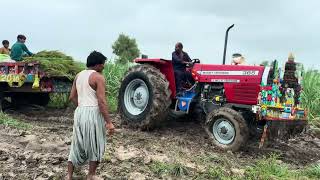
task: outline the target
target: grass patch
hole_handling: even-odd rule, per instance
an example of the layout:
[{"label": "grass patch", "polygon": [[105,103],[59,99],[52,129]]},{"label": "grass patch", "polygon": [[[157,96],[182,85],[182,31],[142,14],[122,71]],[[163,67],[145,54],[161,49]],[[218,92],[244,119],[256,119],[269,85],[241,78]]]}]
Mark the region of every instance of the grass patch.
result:
[{"label": "grass patch", "polygon": [[318,164],[313,166],[312,166],[308,168],[307,168],[300,173],[300,175],[305,176],[309,178],[316,179],[320,179],[320,164]]},{"label": "grass patch", "polygon": [[165,163],[156,161],[157,162],[153,162],[149,167],[151,171],[155,174],[159,176],[167,175],[176,176],[174,177],[179,177],[184,176],[190,174],[189,171],[189,169],[181,164],[182,163],[172,163],[174,164],[169,163]]},{"label": "grass patch", "polygon": [[66,107],[70,104],[69,97],[69,93],[51,93],[50,96],[50,100],[48,106],[48,107],[53,108],[61,109]]},{"label": "grass patch", "polygon": [[273,154],[266,158],[266,157],[262,159],[257,161],[255,165],[252,166],[247,168],[246,171],[245,175],[247,179],[255,180],[258,179],[267,179],[265,180],[272,179],[294,179],[295,177],[295,173],[290,172],[287,166],[286,165],[277,163],[278,155]]},{"label": "grass patch", "polygon": [[32,126],[29,124],[25,123],[13,118],[8,115],[3,113],[4,112],[0,112],[0,124],[4,124],[3,125],[12,127],[20,129],[30,129]]},{"label": "grass patch", "polygon": [[106,162],[111,162],[111,155],[109,153],[105,153],[103,157],[103,160]]},{"label": "grass patch", "polygon": [[201,163],[208,164],[212,164],[212,163],[221,165],[225,166],[230,167],[232,166],[230,160],[226,157],[222,155],[209,154],[205,156],[202,156],[198,157],[198,159]]},{"label": "grass patch", "polygon": [[214,179],[225,180],[230,179],[234,179],[233,177],[229,177],[222,167],[218,166],[212,167],[214,166],[210,166],[205,172],[199,174],[195,179],[197,180]]},{"label": "grass patch", "polygon": [[108,107],[110,112],[113,113],[117,111],[118,102],[118,98],[117,97],[109,96],[107,98]]}]

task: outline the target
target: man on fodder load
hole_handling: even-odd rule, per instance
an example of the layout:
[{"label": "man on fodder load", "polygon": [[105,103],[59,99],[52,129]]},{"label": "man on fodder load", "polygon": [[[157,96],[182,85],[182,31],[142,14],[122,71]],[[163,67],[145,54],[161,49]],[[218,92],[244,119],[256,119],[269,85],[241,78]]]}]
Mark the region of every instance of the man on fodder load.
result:
[{"label": "man on fodder load", "polygon": [[109,129],[109,135],[114,134],[114,127],[110,119],[107,106],[105,94],[105,79],[101,72],[103,71],[106,58],[104,55],[98,52],[94,51],[87,57],[87,69],[79,73],[76,77],[73,84],[70,96],[70,100],[77,105],[74,116],[74,121],[72,142],[68,162],[68,174],[67,178],[71,180],[74,168],[74,166],[80,166],[88,162],[89,162],[89,170],[87,179],[100,179],[95,176],[98,163],[102,160],[104,153],[106,141],[106,130]]},{"label": "man on fodder load", "polygon": [[11,55],[10,53],[11,59],[12,59],[16,61],[22,61],[22,58],[24,54],[29,54],[27,55],[31,56],[34,54],[32,53],[28,50],[28,49],[25,44],[26,38],[24,35],[18,35],[17,38],[17,42],[12,46],[11,51]]},{"label": "man on fodder load", "polygon": [[186,69],[187,64],[188,64],[192,61],[187,53],[183,51],[183,46],[181,42],[178,42],[175,46],[175,50],[172,54],[172,60],[174,71],[176,85],[177,95],[180,95],[182,91],[182,83],[188,80],[192,82],[193,81],[192,78],[191,73],[187,72]]},{"label": "man on fodder load", "polygon": [[10,55],[9,42],[8,40],[3,40],[2,43],[3,47],[1,48],[0,49],[0,54],[3,54]]}]

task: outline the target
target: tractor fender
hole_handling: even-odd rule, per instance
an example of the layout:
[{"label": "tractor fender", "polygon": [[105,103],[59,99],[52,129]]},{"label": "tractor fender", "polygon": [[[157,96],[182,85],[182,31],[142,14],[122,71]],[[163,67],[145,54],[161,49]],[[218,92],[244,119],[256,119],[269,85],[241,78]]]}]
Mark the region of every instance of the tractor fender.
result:
[{"label": "tractor fender", "polygon": [[176,89],[175,78],[174,74],[173,65],[171,60],[159,59],[135,59],[134,62],[140,64],[148,64],[155,67],[155,68],[160,70],[160,71],[165,77],[168,80],[169,84],[169,88],[171,91],[171,99],[175,99],[176,95]]}]

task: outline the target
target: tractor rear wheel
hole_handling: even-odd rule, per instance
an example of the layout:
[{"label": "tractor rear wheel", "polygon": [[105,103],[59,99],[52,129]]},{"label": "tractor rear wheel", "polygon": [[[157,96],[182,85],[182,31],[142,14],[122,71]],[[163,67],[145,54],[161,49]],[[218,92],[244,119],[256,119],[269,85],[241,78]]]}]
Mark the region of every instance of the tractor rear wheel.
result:
[{"label": "tractor rear wheel", "polygon": [[218,109],[214,110],[207,115],[205,126],[206,131],[210,138],[213,142],[215,146],[216,146],[220,149],[225,150],[237,151],[247,140],[249,135],[249,130],[246,122],[242,115],[236,111],[230,108],[223,107]]},{"label": "tractor rear wheel", "polygon": [[169,107],[171,103],[171,92],[169,88],[169,83],[166,78],[159,70],[154,67],[150,65],[136,65],[138,66],[131,67],[125,75],[120,87],[118,99],[118,111],[121,117],[122,123],[134,128],[139,128],[143,130],[149,130],[153,128],[166,118],[169,111]]}]

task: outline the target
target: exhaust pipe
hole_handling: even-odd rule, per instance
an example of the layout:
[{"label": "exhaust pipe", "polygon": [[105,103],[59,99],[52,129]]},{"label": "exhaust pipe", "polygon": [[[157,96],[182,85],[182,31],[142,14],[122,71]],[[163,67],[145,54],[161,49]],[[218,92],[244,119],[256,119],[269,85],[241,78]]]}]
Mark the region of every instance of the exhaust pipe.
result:
[{"label": "exhaust pipe", "polygon": [[228,35],[230,29],[234,27],[234,24],[231,25],[231,27],[230,25],[226,31],[225,40],[224,48],[223,61],[223,65],[225,65],[226,51],[227,47]]}]

